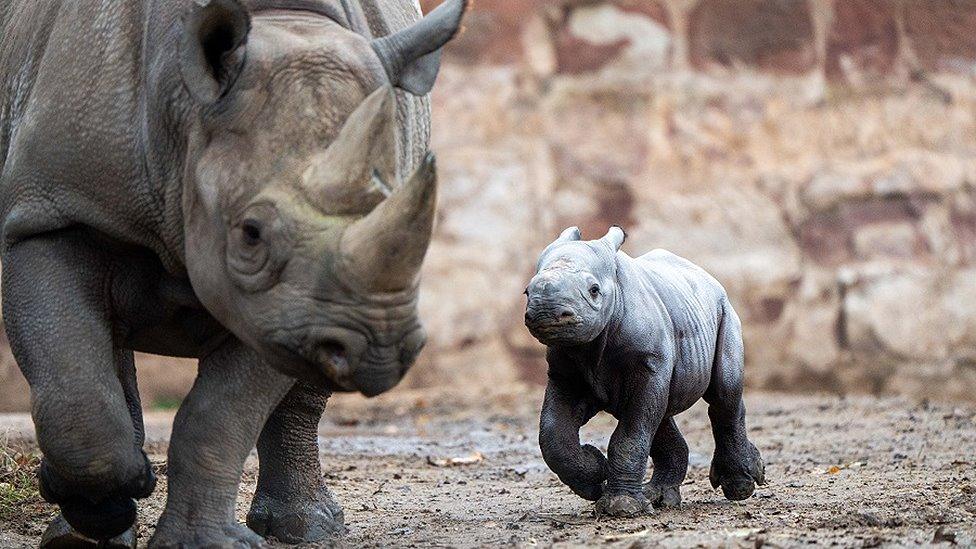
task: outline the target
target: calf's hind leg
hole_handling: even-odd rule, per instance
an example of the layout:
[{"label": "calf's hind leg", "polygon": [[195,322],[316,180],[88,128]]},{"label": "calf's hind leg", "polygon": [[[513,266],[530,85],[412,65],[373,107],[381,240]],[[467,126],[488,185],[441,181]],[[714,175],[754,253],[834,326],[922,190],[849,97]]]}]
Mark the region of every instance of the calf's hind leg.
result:
[{"label": "calf's hind leg", "polygon": [[687,473],[689,453],[687,444],[672,417],[663,421],[658,429],[652,442],[650,455],[654,466],[651,481],[643,487],[645,495],[654,507],[678,507],[681,502],[680,487]]},{"label": "calf's hind leg", "polygon": [[247,525],[260,535],[288,543],[297,543],[321,541],[345,532],[343,511],[323,482],[319,458],[318,425],[330,394],[298,381],[278,405],[264,426],[257,444],[260,462],[257,490],[247,517]]},{"label": "calf's hind leg", "polygon": [[715,450],[709,474],[710,481],[713,487],[721,487],[726,498],[730,500],[742,500],[752,496],[756,484],[765,485],[763,461],[757,448],[748,440],[745,423],[745,406],[742,398],[743,384],[744,355],[740,320],[727,302],[723,318],[720,324],[711,383],[703,397],[709,405],[708,413],[715,442]]},{"label": "calf's hind leg", "polygon": [[[66,522],[88,538],[105,540],[118,536],[131,527],[137,515],[133,498],[147,497],[156,483],[128,408],[125,392],[118,376],[125,353],[116,346],[110,321],[106,263],[97,248],[75,233],[65,231],[15,243],[3,256],[3,295],[6,329],[15,356],[32,389],[32,414],[43,459],[39,474],[41,493],[48,501],[59,504]],[[67,530],[59,518],[54,526]]]}]

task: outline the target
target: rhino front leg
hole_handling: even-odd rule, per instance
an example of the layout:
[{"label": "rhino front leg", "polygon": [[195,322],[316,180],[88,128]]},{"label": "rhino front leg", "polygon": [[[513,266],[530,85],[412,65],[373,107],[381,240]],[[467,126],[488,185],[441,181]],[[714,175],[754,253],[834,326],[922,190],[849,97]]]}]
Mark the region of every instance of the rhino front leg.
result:
[{"label": "rhino front leg", "polygon": [[343,511],[323,482],[319,458],[318,425],[330,394],[300,382],[295,384],[275,409],[262,430],[258,443],[260,466],[257,490],[247,520],[247,525],[260,535],[288,543],[318,542],[345,533]]},{"label": "rhino front leg", "polygon": [[546,391],[540,418],[539,441],[544,461],[573,492],[585,499],[595,501],[601,497],[607,476],[607,461],[600,450],[591,445],[581,445],[579,432],[582,426],[592,418],[596,411],[579,392],[565,386],[558,380],[551,377]]},{"label": "rhino front leg", "polygon": [[244,463],[270,413],[294,383],[293,379],[276,371],[239,340],[231,337],[215,351],[200,360],[199,372],[195,383],[176,416],[168,454],[169,491],[166,506],[150,544],[152,548],[201,547],[260,547],[264,545],[262,538],[235,520],[235,510],[237,494]]},{"label": "rhino front leg", "polygon": [[[609,470],[606,490],[595,506],[595,512],[598,517],[605,515],[617,517],[624,516],[635,516],[653,511],[652,507],[642,489],[653,437],[661,425],[666,407],[670,380],[669,371],[656,366],[636,369],[634,379],[625,390],[629,392],[618,412],[618,425],[611,436],[608,447]],[[648,374],[656,371],[660,374]]]},{"label": "rhino front leg", "polygon": [[[135,426],[119,376],[130,364],[131,352],[118,347],[110,320],[109,269],[101,251],[83,236],[68,230],[19,242],[8,248],[3,258],[3,302],[7,332],[14,355],[32,389],[32,412],[40,448],[44,456],[39,475],[40,489],[46,500],[60,505],[64,520],[90,540],[106,540],[124,534],[133,524],[137,515],[134,499],[149,496],[156,482],[142,448],[141,425]],[[46,539],[61,538],[55,534],[67,532],[68,537],[77,538],[61,520],[56,520]]]}]

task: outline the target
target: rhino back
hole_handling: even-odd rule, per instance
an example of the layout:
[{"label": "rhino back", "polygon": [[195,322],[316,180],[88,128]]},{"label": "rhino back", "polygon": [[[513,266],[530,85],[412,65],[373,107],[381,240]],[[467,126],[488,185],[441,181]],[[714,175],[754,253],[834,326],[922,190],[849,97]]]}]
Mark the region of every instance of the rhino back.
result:
[{"label": "rhino back", "polygon": [[144,163],[142,117],[143,82],[142,59],[145,2],[108,0],[78,2],[66,0],[39,0],[13,4],[5,15],[5,27],[14,31],[3,35],[0,57],[3,89],[4,166],[0,180],[0,197],[4,226],[4,245],[33,234],[78,225],[90,227],[122,241],[159,250],[157,226],[161,208],[149,190]]},{"label": "rhino back", "polygon": [[33,3],[4,0],[0,5],[0,174],[7,154],[12,125],[22,114],[26,98],[30,95],[36,75],[38,65],[48,42],[55,18],[60,4],[60,0],[39,0]]}]

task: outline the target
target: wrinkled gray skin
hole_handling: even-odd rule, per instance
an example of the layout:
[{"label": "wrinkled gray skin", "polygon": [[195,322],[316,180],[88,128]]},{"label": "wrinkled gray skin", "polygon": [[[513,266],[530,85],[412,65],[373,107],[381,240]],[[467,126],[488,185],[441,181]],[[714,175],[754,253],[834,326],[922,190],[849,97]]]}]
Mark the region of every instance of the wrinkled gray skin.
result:
[{"label": "wrinkled gray skin", "polygon": [[343,532],[343,513],[322,482],[315,430],[330,391],[351,389],[373,396],[396,385],[425,342],[416,309],[418,273],[432,230],[436,189],[434,160],[426,155],[430,121],[426,95],[436,78],[441,48],[457,31],[466,2],[451,0],[421,21],[416,3],[399,0],[18,0],[0,3],[0,206],[4,320],[14,354],[32,389],[32,413],[44,459],[40,474],[42,494],[63,511],[44,538],[47,545],[87,544],[79,535],[131,545],[136,499],[148,496],[156,483],[142,448],[144,436],[132,351],[200,358],[198,380],[177,413],[168,458],[168,499],[151,547],[259,546],[263,538],[234,521],[235,498],[244,460],[256,443],[260,459],[259,483],[247,524],[258,533],[291,542],[319,540]]},{"label": "wrinkled gray skin", "polygon": [[[740,322],[722,286],[701,268],[665,250],[656,250],[635,259],[618,250],[626,237],[620,227],[612,227],[605,238],[582,242],[579,230],[572,226],[543,251],[527,291],[526,324],[533,336],[548,347],[549,379],[541,416],[539,441],[547,465],[579,496],[596,502],[596,515],[631,516],[651,511],[653,506],[677,506],[688,465],[688,448],[672,417],[703,398],[707,401],[716,446],[709,476],[713,487],[721,486],[727,499],[740,500],[751,496],[757,483],[764,484],[764,466],[758,450],[747,438],[743,400],[743,347]],[[599,411],[607,411],[619,421],[610,439],[607,458],[593,445],[580,446],[579,429]],[[643,486],[648,457],[654,461],[651,482]]]}]

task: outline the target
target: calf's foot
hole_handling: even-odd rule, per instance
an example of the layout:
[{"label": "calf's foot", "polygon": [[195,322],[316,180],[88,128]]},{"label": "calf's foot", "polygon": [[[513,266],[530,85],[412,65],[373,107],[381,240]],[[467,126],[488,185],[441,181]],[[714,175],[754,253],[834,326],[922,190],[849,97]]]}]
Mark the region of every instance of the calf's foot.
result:
[{"label": "calf's foot", "polygon": [[606,493],[595,503],[594,513],[597,518],[608,517],[634,517],[653,513],[653,508],[647,498],[640,494],[619,493],[615,494]]},{"label": "calf's foot", "polygon": [[680,486],[662,486],[651,482],[643,486],[644,495],[654,508],[675,508],[679,507],[681,503]]},{"label": "calf's foot", "polygon": [[765,484],[764,463],[758,450],[752,443],[747,440],[742,446],[732,451],[722,451],[716,450],[711,465],[709,475],[710,482],[713,488],[721,487],[724,495],[727,499],[735,501],[747,499],[753,494],[756,486]]},{"label": "calf's foot", "polygon": [[311,498],[296,497],[284,500],[259,492],[255,496],[251,509],[247,516],[247,525],[259,535],[292,544],[325,540],[338,537],[346,533],[342,508],[335,500],[329,489],[323,485],[315,496]]}]

